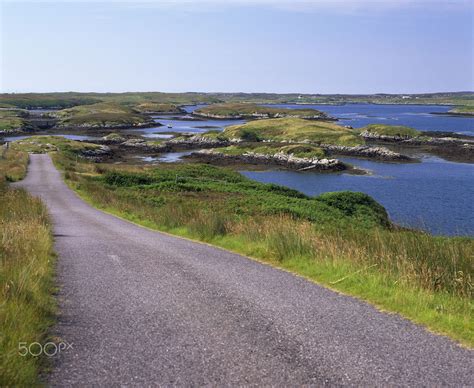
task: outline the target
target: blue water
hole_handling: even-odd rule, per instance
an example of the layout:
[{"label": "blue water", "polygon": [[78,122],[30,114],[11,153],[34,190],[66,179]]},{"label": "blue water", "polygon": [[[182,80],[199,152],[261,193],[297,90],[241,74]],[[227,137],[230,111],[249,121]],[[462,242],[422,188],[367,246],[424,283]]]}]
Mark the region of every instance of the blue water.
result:
[{"label": "blue water", "polygon": [[453,132],[467,135],[474,136],[474,118],[469,117],[442,115],[432,114],[433,112],[440,113],[444,113],[453,108],[449,106],[429,105],[388,105],[366,104],[324,105],[273,104],[267,106],[297,109],[311,108],[323,111],[340,120],[338,124],[345,125],[349,125],[355,128],[359,128],[371,124],[405,125],[423,131],[440,131]]},{"label": "blue water", "polygon": [[373,175],[365,175],[309,173],[301,173],[289,171],[241,172],[247,177],[265,183],[274,183],[290,187],[310,195],[318,195],[325,192],[349,190],[363,192],[369,194],[386,208],[392,220],[401,225],[423,229],[439,235],[467,235],[474,236],[474,165],[470,164],[449,162],[435,157],[424,157],[421,163],[398,164],[376,162],[352,158],[340,158],[342,160],[364,169],[372,170]]},{"label": "blue water", "polygon": [[208,106],[208,104],[199,104],[195,105],[191,105],[183,106],[182,107],[187,113],[191,113],[195,110],[204,107]]},{"label": "blue water", "polygon": [[[97,140],[101,137],[97,137],[82,135],[60,134],[56,134],[46,135],[34,135],[35,136],[57,136],[66,138],[72,140],[82,141],[93,140]],[[18,136],[8,136],[3,138],[4,141],[9,141],[7,142],[26,139],[32,136],[34,136],[32,135],[20,135]],[[3,139],[1,138],[0,138],[1,141]]]},{"label": "blue water", "polygon": [[190,133],[203,133],[212,130],[217,130],[222,131],[227,126],[245,123],[245,120],[186,120],[163,117],[154,117],[154,120],[158,123],[163,124],[160,126],[149,128],[133,130],[135,132],[145,133],[145,136],[152,134],[167,132]]}]

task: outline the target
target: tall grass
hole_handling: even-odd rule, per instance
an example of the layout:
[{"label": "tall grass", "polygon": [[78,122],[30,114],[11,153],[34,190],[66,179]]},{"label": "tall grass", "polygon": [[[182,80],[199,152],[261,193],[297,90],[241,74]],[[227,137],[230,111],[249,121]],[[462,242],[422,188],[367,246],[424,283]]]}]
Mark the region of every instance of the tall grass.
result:
[{"label": "tall grass", "polygon": [[10,182],[17,181],[23,178],[26,174],[27,167],[28,161],[28,153],[15,150],[8,148],[8,149],[4,146],[0,146],[0,183],[5,180]]},{"label": "tall grass", "polygon": [[52,293],[54,289],[53,274],[52,237],[47,212],[40,200],[32,197],[22,190],[9,189],[4,185],[0,185],[0,355],[0,386],[29,385],[38,383],[38,379],[42,358],[30,356],[19,356],[19,342],[31,343],[35,342],[44,343],[48,328],[52,324],[55,305]]}]

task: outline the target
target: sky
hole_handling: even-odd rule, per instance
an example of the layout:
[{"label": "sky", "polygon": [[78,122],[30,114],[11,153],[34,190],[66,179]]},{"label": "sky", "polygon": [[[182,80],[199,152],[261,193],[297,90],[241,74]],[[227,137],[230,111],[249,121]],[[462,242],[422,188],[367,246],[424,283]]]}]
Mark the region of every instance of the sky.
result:
[{"label": "sky", "polygon": [[474,90],[473,28],[474,2],[461,0],[443,1],[421,0],[292,0],[195,0],[101,1],[59,1],[53,2],[0,0],[1,23],[0,48],[0,92],[94,91],[98,92],[145,91],[183,92],[188,91],[213,92],[342,93],[412,93]]}]

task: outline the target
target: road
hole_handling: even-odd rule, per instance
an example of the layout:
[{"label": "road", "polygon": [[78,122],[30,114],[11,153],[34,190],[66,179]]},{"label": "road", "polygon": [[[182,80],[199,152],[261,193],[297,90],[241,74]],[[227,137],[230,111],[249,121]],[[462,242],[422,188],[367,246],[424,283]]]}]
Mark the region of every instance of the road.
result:
[{"label": "road", "polygon": [[394,314],[382,313],[367,303],[334,292],[294,275],[220,249],[151,231],[102,212],[85,203],[66,186],[48,155],[32,155],[28,175],[19,185],[45,200],[53,219],[56,251],[59,255],[58,270],[60,314],[55,333],[74,347],[55,357],[49,384],[55,386],[142,385],[355,385],[454,386],[473,385],[473,351],[460,347],[445,337],[436,335]]}]

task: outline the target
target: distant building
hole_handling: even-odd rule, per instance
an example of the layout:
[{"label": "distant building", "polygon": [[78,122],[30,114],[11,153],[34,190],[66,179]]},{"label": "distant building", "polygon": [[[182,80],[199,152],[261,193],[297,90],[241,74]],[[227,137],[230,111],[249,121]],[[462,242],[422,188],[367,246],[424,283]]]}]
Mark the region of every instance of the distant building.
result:
[{"label": "distant building", "polygon": [[410,99],[413,97],[406,95],[402,96],[402,99]]}]

